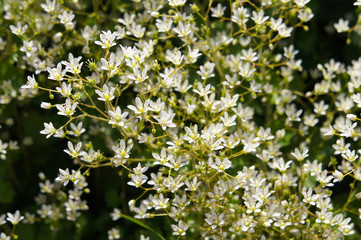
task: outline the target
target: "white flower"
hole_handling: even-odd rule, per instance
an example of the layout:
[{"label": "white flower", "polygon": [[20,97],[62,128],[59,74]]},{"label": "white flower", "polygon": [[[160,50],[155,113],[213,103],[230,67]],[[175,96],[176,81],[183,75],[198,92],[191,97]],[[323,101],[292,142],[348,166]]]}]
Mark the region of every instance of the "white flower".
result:
[{"label": "white flower", "polygon": [[114,228],[113,228],[109,230],[108,233],[108,239],[111,240],[120,239],[120,233],[118,229]]},{"label": "white flower", "polygon": [[257,147],[258,147],[260,143],[258,142],[254,142],[253,139],[242,139],[241,141],[243,145],[244,143],[244,147],[243,151],[246,153],[255,152]]},{"label": "white flower", "polygon": [[187,187],[186,186],[185,191],[197,191],[197,190],[201,183],[200,180],[198,183],[198,178],[196,177],[194,177],[191,183],[190,181],[189,183],[188,178],[185,182],[185,183]]},{"label": "white flower", "polygon": [[227,7],[222,7],[222,6],[219,2],[215,8],[213,6],[211,9],[212,15],[210,16],[217,18],[222,18],[224,16],[224,12],[226,8]]},{"label": "white flower", "polygon": [[167,155],[166,149],[163,148],[161,151],[160,155],[156,153],[152,153],[152,156],[157,160],[154,163],[154,165],[167,165],[168,161],[169,163],[171,159],[175,157],[171,154]]},{"label": "white flower", "polygon": [[55,180],[59,182],[63,183],[64,186],[66,186],[71,178],[71,176],[69,172],[69,169],[67,168],[64,170],[63,170],[59,168],[59,172],[60,174]]},{"label": "white flower", "polygon": [[291,155],[295,157],[298,161],[303,161],[306,157],[310,156],[308,154],[308,151],[310,150],[306,149],[305,150],[301,152],[297,147],[294,152],[291,153]]},{"label": "white flower", "polygon": [[59,110],[58,115],[68,116],[68,117],[74,114],[78,103],[76,102],[72,103],[69,99],[66,99],[65,105],[57,104],[56,105],[57,109]]},{"label": "white flower", "polygon": [[103,91],[97,89],[94,91],[98,94],[99,98],[97,98],[101,101],[108,102],[112,101],[115,97],[114,96],[115,89],[116,88],[112,87],[109,89],[107,85],[105,83],[103,86]]},{"label": "white flower", "polygon": [[259,25],[263,23],[268,20],[269,17],[268,16],[264,16],[264,11],[262,10],[258,12],[258,13],[254,11],[252,13],[253,17],[250,18],[257,24],[255,25]]},{"label": "white flower", "polygon": [[56,4],[56,0],[50,1],[51,0],[46,0],[46,4],[42,3],[41,6],[44,10],[45,11],[48,13],[52,13],[61,6],[58,4]]},{"label": "white flower", "polygon": [[172,28],[174,29],[172,30],[178,34],[178,37],[184,38],[186,37],[192,32],[190,28],[191,28],[191,25],[189,24],[183,24],[181,21],[176,28]]},{"label": "white flower", "polygon": [[17,225],[20,221],[24,219],[24,217],[20,215],[20,214],[19,210],[15,210],[17,211],[13,214],[11,213],[7,213],[7,217],[6,220],[10,222],[14,225]]},{"label": "white flower", "polygon": [[332,212],[327,212],[327,209],[326,208],[322,208],[321,211],[316,211],[317,218],[316,221],[317,223],[321,223],[322,222],[328,224],[332,219]]},{"label": "white flower", "polygon": [[144,114],[145,113],[150,110],[152,109],[149,107],[150,99],[148,99],[143,103],[139,97],[136,97],[135,101],[135,105],[137,106],[131,105],[126,106],[133,111],[134,111],[135,114],[140,115]]},{"label": "white flower", "polygon": [[183,6],[186,2],[188,0],[168,0],[170,6],[176,7],[181,6]]},{"label": "white flower", "polygon": [[49,79],[58,81],[62,81],[67,71],[67,69],[62,70],[62,66],[61,63],[58,63],[56,68],[49,68],[48,66],[47,70],[49,74],[48,80]]},{"label": "white flower", "polygon": [[141,83],[147,79],[148,79],[147,72],[147,67],[143,67],[145,68],[140,72],[138,68],[134,67],[136,68],[133,68],[134,75],[129,75],[128,78],[129,78],[136,82],[137,83]]},{"label": "white flower", "polygon": [[222,121],[224,125],[224,126],[228,127],[235,126],[236,124],[235,119],[236,121],[237,115],[234,115],[230,117],[229,116],[227,112],[226,113],[225,111],[224,116],[220,117],[220,118]]},{"label": "white flower", "polygon": [[132,149],[133,145],[134,144],[130,144],[127,148],[125,142],[122,138],[119,143],[119,148],[118,146],[114,146],[113,145],[112,150],[116,153],[114,157],[123,160],[127,158],[129,158],[130,150]]},{"label": "white flower", "polygon": [[349,29],[349,21],[347,20],[345,20],[341,18],[338,22],[334,24],[334,26],[337,32],[339,33],[343,32],[347,32]]},{"label": "white flower", "polygon": [[18,21],[16,27],[14,25],[10,25],[10,28],[13,34],[20,36],[22,36],[25,32],[28,26],[28,25],[25,24],[23,27],[20,21]]},{"label": "white flower", "polygon": [[213,92],[209,89],[211,89],[211,85],[209,84],[204,87],[202,84],[203,83],[198,82],[198,86],[197,84],[198,88],[197,89],[193,89],[193,93],[194,92],[200,95],[201,96],[205,96]]},{"label": "white flower", "polygon": [[66,29],[68,30],[72,30],[74,28],[75,24],[76,23],[72,22],[75,16],[72,12],[64,11],[63,10],[62,14],[60,14],[57,16],[60,21],[60,23],[64,24]]},{"label": "white flower", "polygon": [[335,177],[334,178],[333,182],[341,182],[343,180],[344,176],[345,175],[341,174],[343,173],[337,170],[336,169],[334,173],[331,174]]},{"label": "white flower", "polygon": [[239,95],[237,94],[233,95],[232,99],[231,96],[228,92],[226,95],[226,97],[221,97],[221,101],[223,106],[223,109],[232,108],[230,107],[235,107],[237,105],[237,101],[239,97]]},{"label": "white flower", "polygon": [[112,213],[111,214],[112,220],[115,221],[121,218],[121,212],[118,208],[114,208]]},{"label": "white flower", "polygon": [[253,212],[256,213],[260,213],[261,211],[260,207],[261,208],[263,204],[263,201],[258,201],[253,198],[249,198],[248,200],[243,203],[247,206],[247,210],[246,213],[250,213],[249,214]]},{"label": "white flower", "polygon": [[318,200],[319,196],[319,194],[314,194],[313,196],[312,192],[313,192],[312,188],[309,188],[306,192],[305,188],[302,192],[303,197],[304,196],[303,202],[308,203],[312,205],[316,205],[316,201]]},{"label": "white flower", "polygon": [[218,157],[215,159],[215,163],[213,163],[212,162],[211,167],[219,172],[225,171],[225,170],[230,168],[232,165],[231,161],[227,158],[225,158],[221,161]]},{"label": "white flower", "polygon": [[1,215],[0,216],[0,225],[2,225],[6,223],[6,219],[5,221],[6,216],[7,215],[3,214]]},{"label": "white flower", "polygon": [[112,77],[118,70],[118,68],[121,63],[121,61],[119,61],[114,53],[111,53],[109,59],[110,60],[104,59],[106,58],[101,58],[102,65],[101,69],[108,71],[109,71],[109,77]]},{"label": "white flower", "polygon": [[70,123],[70,126],[71,130],[69,131],[69,135],[72,135],[76,137],[80,136],[81,134],[85,132],[85,128],[82,127],[83,123],[84,122],[79,122],[78,125],[73,124],[75,123]]},{"label": "white flower", "polygon": [[306,4],[310,2],[310,0],[294,0],[294,3],[296,3],[296,5],[300,8],[304,7]]},{"label": "white flower", "polygon": [[168,198],[164,198],[164,196],[162,192],[159,196],[155,196],[152,200],[152,202],[154,205],[155,210],[164,209],[166,209],[167,208],[169,204],[168,203],[170,199]]},{"label": "white flower", "polygon": [[61,87],[56,87],[56,89],[62,96],[66,97],[70,97],[71,95],[72,89],[72,85],[70,84],[66,84],[66,82],[62,82]]},{"label": "white flower", "polygon": [[113,32],[113,34],[109,29],[107,32],[103,31],[102,32],[100,35],[100,40],[102,41],[95,41],[95,44],[100,45],[103,49],[107,49],[111,47],[116,45],[117,44],[113,41],[115,40],[117,36],[117,32]]},{"label": "white flower", "polygon": [[51,103],[45,102],[41,102],[41,103],[40,107],[44,109],[50,109],[52,107]]},{"label": "white flower", "polygon": [[143,234],[140,236],[140,240],[150,240],[150,238],[149,237],[145,237]]},{"label": "white flower", "polygon": [[202,55],[203,54],[199,53],[199,49],[196,49],[192,50],[188,44],[188,48],[187,61],[190,63],[195,63],[197,61],[198,57]]},{"label": "white flower", "polygon": [[130,180],[127,184],[131,186],[133,186],[137,188],[139,188],[141,186],[147,181],[148,177],[144,175],[132,175],[131,178],[131,182]]},{"label": "white flower", "polygon": [[26,53],[27,57],[29,57],[38,50],[37,47],[34,46],[34,42],[32,41],[25,41],[24,40],[23,45],[20,49],[22,51]]},{"label": "white flower", "polygon": [[290,37],[293,30],[293,28],[291,27],[288,28],[285,24],[281,24],[281,26],[277,29],[279,34],[282,38],[285,38]]},{"label": "white flower", "polygon": [[236,9],[234,9],[233,14],[231,18],[232,22],[234,22],[241,26],[242,25],[244,25],[248,20],[249,16],[248,9],[243,7],[239,7]]},{"label": "white flower", "polygon": [[253,74],[256,70],[256,68],[253,68],[249,62],[246,63],[242,62],[238,65],[239,73],[239,75],[245,78],[249,78],[253,76]]},{"label": "white flower", "polygon": [[173,230],[173,235],[174,235],[178,236],[176,235],[185,236],[186,234],[186,232],[188,228],[188,225],[183,223],[183,222],[184,221],[180,220],[177,225],[172,224],[171,226]]},{"label": "white flower", "polygon": [[55,134],[57,130],[56,130],[51,122],[47,123],[44,123],[44,125],[45,129],[39,132],[42,134],[48,135],[45,137],[48,138],[54,134]]},{"label": "white flower", "polygon": [[6,149],[8,148],[8,143],[3,143],[2,139],[1,141],[0,139],[0,153],[2,154],[6,154],[7,153]]},{"label": "white flower", "polygon": [[72,158],[76,158],[76,157],[84,155],[84,153],[80,151],[82,144],[81,142],[77,143],[77,144],[74,149],[73,143],[70,141],[68,141],[68,149],[65,149],[64,152],[65,152],[71,156]]},{"label": "white flower", "polygon": [[176,127],[176,126],[172,121],[175,115],[174,113],[163,111],[161,111],[159,115],[160,116],[153,116],[159,123],[164,131],[165,130],[166,130],[167,127],[173,128],[171,127]]},{"label": "white flower", "polygon": [[171,28],[173,21],[173,19],[172,18],[164,17],[161,19],[156,19],[156,23],[155,25],[157,26],[158,30],[158,32],[169,32]]},{"label": "white flower", "polygon": [[215,74],[213,73],[215,65],[216,64],[211,62],[207,62],[203,65],[205,66],[200,66],[200,70],[196,72],[198,73],[196,74],[199,74],[203,80],[210,78],[215,76]]},{"label": "white flower", "polygon": [[128,113],[129,112],[124,112],[122,113],[121,109],[118,105],[115,110],[116,111],[108,111],[108,113],[110,117],[110,119],[108,123],[112,125],[115,124],[115,125],[123,127],[124,125],[125,118],[127,117]]},{"label": "white flower", "polygon": [[346,149],[345,153],[342,153],[341,156],[347,160],[351,162],[355,161],[359,157],[355,150]]},{"label": "white flower", "polygon": [[27,76],[27,80],[28,80],[26,84],[21,87],[22,88],[36,89],[38,86],[38,84],[35,79],[34,75],[32,76]]},{"label": "white flower", "polygon": [[281,156],[280,158],[275,158],[274,157],[273,162],[269,162],[268,164],[271,168],[276,169],[277,169],[282,173],[284,173],[290,166],[292,162],[291,160],[286,162],[284,160]]},{"label": "white flower", "polygon": [[183,60],[184,56],[185,55],[182,55],[181,51],[176,50],[175,52],[171,51],[168,50],[166,54],[166,58],[168,62],[169,61],[173,63],[173,64],[177,66],[180,65]]},{"label": "white flower", "polygon": [[0,236],[0,240],[10,240],[11,239],[9,235],[8,237],[5,233],[1,233]]},{"label": "white flower", "polygon": [[68,61],[64,61],[60,62],[67,68],[65,70],[70,72],[74,74],[79,74],[81,72],[81,68],[83,64],[84,63],[80,62],[81,58],[82,58],[81,56],[76,58],[70,53],[69,53],[68,57]]}]

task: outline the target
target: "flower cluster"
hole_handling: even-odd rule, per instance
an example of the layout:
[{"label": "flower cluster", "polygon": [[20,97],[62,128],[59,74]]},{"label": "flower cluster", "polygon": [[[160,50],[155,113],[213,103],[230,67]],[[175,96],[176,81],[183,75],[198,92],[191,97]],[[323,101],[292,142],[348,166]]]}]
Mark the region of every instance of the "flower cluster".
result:
[{"label": "flower cluster", "polygon": [[[0,103],[7,104],[13,99],[35,99],[46,92],[50,99],[41,103],[41,111],[56,116],[56,121],[48,119],[40,123],[44,139],[63,138],[68,147],[58,150],[73,160],[72,169],[61,167],[54,183],[41,174],[40,193],[35,199],[39,207],[36,213],[26,213],[26,223],[34,223],[38,217],[53,226],[64,219],[77,222],[82,212],[90,209],[82,193],[90,193],[85,176],[94,174],[92,169],[110,167],[126,178],[127,187],[139,195],[131,197],[126,208],[130,216],[124,214],[116,207],[110,215],[113,221],[125,218],[159,235],[159,233],[146,225],[153,218],[168,218],[167,227],[175,239],[280,239],[284,238],[305,239],[337,239],[354,234],[361,235],[354,225],[361,212],[357,206],[361,197],[360,186],[361,176],[359,112],[361,105],[361,58],[347,65],[332,59],[318,64],[311,70],[305,69],[293,41],[296,31],[308,30],[307,23],[315,16],[307,5],[311,0],[250,1],[210,2],[204,5],[184,0],[169,0],[135,1],[123,12],[117,12],[106,20],[106,25],[81,25],[81,13],[87,6],[75,1],[68,6],[49,0],[41,4],[41,14],[32,21],[27,21],[37,9],[30,3],[18,9],[31,12],[21,17],[9,11],[4,18],[15,23],[8,26],[9,30],[19,42],[19,58],[16,63],[33,72],[16,91],[8,80],[2,84]],[[347,20],[341,19],[333,25],[336,31],[360,34],[361,20],[351,29]],[[349,185],[345,200],[334,201],[334,189],[342,183]],[[0,154],[4,159],[8,149],[17,149],[17,142],[6,143],[0,140]],[[120,225],[107,230],[108,239],[119,239],[122,234]],[[23,219],[18,211],[14,214],[8,213],[6,219],[15,226]],[[39,36],[57,27],[61,29],[50,40]],[[8,239],[3,232],[0,239]],[[70,184],[74,188],[66,191]],[[9,3],[9,8],[17,3]],[[357,0],[355,6],[361,5]]]}]

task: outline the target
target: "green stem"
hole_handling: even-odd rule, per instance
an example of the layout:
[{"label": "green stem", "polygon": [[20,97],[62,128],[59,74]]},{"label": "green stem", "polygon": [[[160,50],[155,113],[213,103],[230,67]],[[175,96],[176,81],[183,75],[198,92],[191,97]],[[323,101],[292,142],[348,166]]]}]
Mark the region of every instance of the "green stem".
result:
[{"label": "green stem", "polygon": [[166,240],[163,236],[147,225],[140,221],[127,215],[121,214],[121,217],[126,219],[150,231],[157,235],[160,239],[165,240]]}]

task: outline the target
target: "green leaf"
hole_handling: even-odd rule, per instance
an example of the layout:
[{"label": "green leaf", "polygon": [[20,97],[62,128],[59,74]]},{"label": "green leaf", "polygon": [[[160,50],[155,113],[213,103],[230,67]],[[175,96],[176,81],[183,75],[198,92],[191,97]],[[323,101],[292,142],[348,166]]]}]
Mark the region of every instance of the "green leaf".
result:
[{"label": "green leaf", "polygon": [[157,235],[160,239],[165,240],[166,240],[165,238],[153,229],[142,222],[136,219],[126,215],[122,214],[121,213],[121,217],[134,223],[152,232]]}]

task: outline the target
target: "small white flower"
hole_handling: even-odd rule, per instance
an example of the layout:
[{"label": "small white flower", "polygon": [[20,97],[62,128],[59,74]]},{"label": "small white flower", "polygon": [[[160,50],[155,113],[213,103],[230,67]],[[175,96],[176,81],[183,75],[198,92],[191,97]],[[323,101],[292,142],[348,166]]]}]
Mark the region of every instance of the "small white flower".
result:
[{"label": "small white flower", "polygon": [[225,158],[221,161],[218,157],[215,159],[215,163],[213,163],[212,162],[211,167],[219,172],[225,171],[225,170],[230,168],[232,165],[231,161],[227,158]]},{"label": "small white flower", "polygon": [[160,116],[153,116],[159,123],[164,131],[167,127],[171,128],[176,126],[172,121],[175,115],[174,113],[163,111],[161,111],[159,115]]},{"label": "small white flower", "polygon": [[68,117],[74,114],[75,112],[75,110],[78,104],[77,102],[72,103],[69,99],[66,99],[66,101],[64,105],[58,104],[56,104],[57,109],[59,110],[58,115],[68,116]]},{"label": "small white flower", "polygon": [[120,239],[120,233],[118,229],[114,228],[113,228],[109,230],[108,233],[108,239],[111,240]]},{"label": "small white flower", "polygon": [[112,220],[115,221],[121,218],[121,212],[118,208],[114,208],[112,213],[111,214]]},{"label": "small white flower", "polygon": [[69,53],[68,57],[68,61],[64,61],[60,62],[67,68],[65,70],[70,72],[74,74],[79,74],[81,72],[81,68],[83,64],[84,63],[80,62],[81,58],[82,58],[81,56],[76,58],[70,53]]},{"label": "small white flower", "polygon": [[63,183],[64,186],[66,186],[71,178],[71,176],[69,172],[69,169],[67,168],[64,170],[63,170],[59,168],[59,172],[60,174],[55,180],[59,182]]},{"label": "small white flower", "polygon": [[350,28],[349,27],[349,21],[347,20],[345,20],[341,18],[338,22],[334,24],[334,26],[337,32],[339,33],[343,32],[347,32]]},{"label": "small white flower", "polygon": [[39,132],[42,134],[48,135],[45,137],[48,138],[54,134],[55,134],[57,130],[56,130],[51,122],[47,123],[44,123],[44,125],[45,129]]},{"label": "small white flower", "polygon": [[303,8],[306,4],[310,2],[310,0],[294,0],[294,2],[299,8]]},{"label": "small white flower", "polygon": [[188,225],[183,223],[183,222],[184,221],[180,220],[177,225],[172,224],[171,226],[173,230],[173,234],[171,235],[176,235],[176,236],[180,235],[181,236],[185,236],[186,234],[187,228],[188,230]]},{"label": "small white flower", "polygon": [[41,106],[40,107],[44,109],[50,109],[52,106],[52,104],[47,102],[41,102]]},{"label": "small white flower", "polygon": [[29,57],[38,50],[38,48],[34,46],[34,42],[32,41],[25,41],[24,40],[23,45],[20,49],[21,51],[26,53],[27,57]]},{"label": "small white flower", "polygon": [[157,160],[154,163],[154,165],[167,165],[168,161],[169,163],[171,159],[175,157],[171,154],[167,155],[166,149],[163,148],[161,151],[160,155],[157,153],[152,153],[152,156]]},{"label": "small white flower", "polygon": [[97,98],[101,101],[108,102],[112,101],[115,97],[114,96],[115,89],[116,88],[112,87],[109,89],[107,85],[105,83],[103,86],[103,91],[97,89],[94,91],[98,94],[99,98]]},{"label": "small white flower", "polygon": [[176,28],[172,28],[174,29],[172,30],[178,34],[178,37],[185,38],[192,32],[191,29],[191,25],[189,24],[183,24],[181,21]]},{"label": "small white flower", "polygon": [[153,110],[149,107],[150,101],[150,99],[148,99],[143,103],[141,99],[138,97],[136,97],[135,102],[135,106],[133,105],[128,105],[127,107],[133,111],[134,111],[135,114],[140,115],[144,114],[148,111]]},{"label": "small white flower", "polygon": [[188,0],[168,0],[170,6],[176,7],[183,6],[186,2]]},{"label": "small white flower", "polygon": [[6,223],[6,219],[5,221],[6,216],[7,215],[3,214],[1,215],[0,216],[0,225],[2,225]]},{"label": "small white flower", "polygon": [[108,123],[112,125],[114,124],[114,125],[123,127],[124,125],[124,123],[128,114],[128,112],[124,112],[122,113],[121,109],[118,105],[115,110],[116,111],[108,111],[108,113],[110,117],[110,119]]},{"label": "small white flower", "polygon": [[127,148],[125,142],[122,138],[119,143],[119,148],[118,146],[114,146],[113,145],[112,150],[116,153],[114,157],[120,159],[124,162],[126,158],[129,158],[130,150],[132,149],[133,145],[134,144],[130,144]]},{"label": "small white flower", "polygon": [[28,80],[26,84],[21,87],[22,88],[36,89],[38,86],[38,84],[35,79],[34,75],[32,76],[28,76],[27,79]]},{"label": "small white flower", "polygon": [[81,152],[80,151],[82,145],[82,142],[77,143],[77,144],[74,149],[73,143],[70,141],[68,141],[68,149],[65,149],[64,152],[65,152],[71,156],[72,158],[76,158],[76,157],[84,155],[84,154],[85,153]]},{"label": "small white flower", "polygon": [[107,49],[111,47],[116,45],[117,44],[113,41],[115,40],[117,36],[117,32],[113,32],[113,34],[109,29],[107,32],[103,31],[102,32],[100,35],[100,40],[102,41],[95,41],[95,44],[100,45],[103,49]]},{"label": "small white flower", "polygon": [[20,211],[19,210],[15,210],[17,211],[13,214],[11,213],[7,213],[7,217],[6,220],[10,222],[14,225],[17,225],[20,221],[24,219],[24,217],[20,215]]},{"label": "small white flower", "polygon": [[147,79],[148,79],[147,72],[148,70],[146,66],[141,72],[140,72],[138,68],[134,67],[136,68],[133,68],[134,75],[133,73],[133,75],[129,75],[128,78],[129,78],[136,82],[137,83],[141,83]]},{"label": "small white flower", "polygon": [[5,233],[1,233],[0,236],[0,240],[10,240],[11,239],[9,235],[8,237]]},{"label": "small white flower", "polygon": [[14,25],[10,25],[10,28],[13,34],[20,36],[22,36],[25,32],[28,26],[28,25],[25,24],[23,27],[20,21],[18,21],[16,27]]},{"label": "small white flower", "polygon": [[47,70],[49,74],[49,75],[48,79],[52,80],[61,81],[63,80],[63,78],[65,75],[67,71],[67,69],[62,70],[62,66],[61,63],[58,63],[56,68],[49,68],[48,66]]},{"label": "small white flower", "polygon": [[313,191],[312,188],[309,188],[306,192],[305,188],[302,192],[303,197],[304,196],[303,202],[308,203],[312,205],[316,205],[316,201],[318,200],[319,196],[319,194],[312,194]]}]

